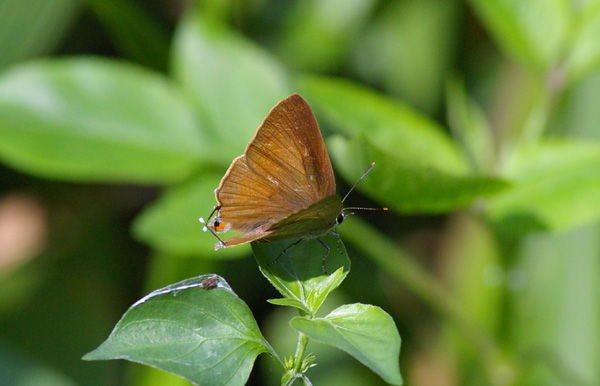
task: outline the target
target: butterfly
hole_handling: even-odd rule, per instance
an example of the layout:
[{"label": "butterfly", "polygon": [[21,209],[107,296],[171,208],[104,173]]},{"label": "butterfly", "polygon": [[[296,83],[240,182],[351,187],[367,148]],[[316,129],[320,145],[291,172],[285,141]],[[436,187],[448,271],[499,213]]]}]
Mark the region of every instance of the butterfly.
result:
[{"label": "butterfly", "polygon": [[[330,232],[340,239],[335,229],[353,209],[384,210],[388,208],[373,208],[343,207],[343,202],[356,185],[374,167],[373,162],[342,200],[336,194],[335,179],[330,159],[315,116],[306,101],[296,93],[280,102],[269,112],[245,150],[244,154],[234,159],[215,192],[217,204],[206,222],[202,216],[199,221],[205,225],[203,231],[209,230],[218,240],[214,250],[255,241],[271,242],[292,239],[299,239],[281,252],[279,257],[290,247],[305,239],[316,238],[326,248],[325,260],[330,248],[318,238]],[[217,234],[233,230],[244,234],[222,240]]]}]

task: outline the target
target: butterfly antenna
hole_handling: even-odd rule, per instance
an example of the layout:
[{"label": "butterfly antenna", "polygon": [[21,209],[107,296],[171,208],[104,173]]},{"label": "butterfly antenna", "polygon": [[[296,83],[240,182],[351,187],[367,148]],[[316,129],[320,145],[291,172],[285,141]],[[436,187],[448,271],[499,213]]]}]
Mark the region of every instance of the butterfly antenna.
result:
[{"label": "butterfly antenna", "polygon": [[[351,188],[346,194],[342,200],[343,203],[345,200],[354,189],[357,185],[370,171],[374,166],[376,162],[373,162],[362,175],[354,184]],[[346,207],[342,209],[342,211],[351,210],[366,210],[377,211],[382,210],[387,211],[388,209],[387,207],[379,208],[356,207]],[[349,212],[347,213],[343,213],[343,216],[346,216],[356,214],[353,212]]]},{"label": "butterfly antenna", "polygon": [[376,162],[372,162],[365,172],[362,175],[354,184],[346,194],[342,200],[343,203],[345,200],[354,189],[357,185],[370,171],[374,166]]},{"label": "butterfly antenna", "polygon": [[389,209],[386,207],[379,208],[361,207],[346,207],[342,209],[345,210],[366,210],[377,211],[381,210],[386,211]]}]

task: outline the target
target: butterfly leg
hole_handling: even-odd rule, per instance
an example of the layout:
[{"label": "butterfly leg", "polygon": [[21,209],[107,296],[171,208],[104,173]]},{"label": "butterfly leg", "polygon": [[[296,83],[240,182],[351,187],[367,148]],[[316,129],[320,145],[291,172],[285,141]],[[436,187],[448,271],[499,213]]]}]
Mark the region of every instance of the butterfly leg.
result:
[{"label": "butterfly leg", "polygon": [[325,263],[326,259],[330,252],[330,247],[324,242],[319,238],[317,238],[317,239],[322,246],[326,249],[326,251],[322,259],[322,265],[323,273],[326,274],[327,274],[325,266]]},{"label": "butterfly leg", "polygon": [[340,234],[334,231],[330,231],[330,234],[337,238],[337,249],[339,253],[339,254],[343,254],[343,252],[340,245],[341,245],[341,239]]},{"label": "butterfly leg", "polygon": [[284,255],[287,250],[296,245],[300,243],[303,239],[301,238],[295,242],[289,245],[282,250],[276,259],[268,263],[267,265],[270,266],[274,264]]}]

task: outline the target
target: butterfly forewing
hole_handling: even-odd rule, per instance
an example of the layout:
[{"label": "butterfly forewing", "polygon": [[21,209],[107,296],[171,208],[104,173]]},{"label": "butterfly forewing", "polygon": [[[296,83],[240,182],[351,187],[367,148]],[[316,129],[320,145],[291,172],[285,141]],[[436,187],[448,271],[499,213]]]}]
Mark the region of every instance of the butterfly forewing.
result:
[{"label": "butterfly forewing", "polygon": [[246,153],[249,166],[268,178],[277,181],[291,198],[304,200],[303,207],[307,207],[321,199],[335,194],[335,182],[332,168],[326,148],[315,117],[307,103],[299,95],[293,95],[278,104],[267,117],[255,138],[249,145]]},{"label": "butterfly forewing", "polygon": [[218,203],[221,207],[216,217],[224,223],[224,230],[233,230],[252,234],[227,239],[233,241],[243,237],[236,243],[248,242],[266,235],[268,227],[303,209],[307,208],[324,198],[335,194],[335,179],[327,151],[315,118],[308,104],[299,96],[294,94],[276,105],[265,119],[243,155],[235,159],[215,192]]}]

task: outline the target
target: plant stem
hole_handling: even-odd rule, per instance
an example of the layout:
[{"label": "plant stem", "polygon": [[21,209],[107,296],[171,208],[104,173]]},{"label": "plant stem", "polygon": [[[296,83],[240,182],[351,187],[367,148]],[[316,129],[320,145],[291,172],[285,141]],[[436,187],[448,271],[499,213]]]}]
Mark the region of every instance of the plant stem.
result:
[{"label": "plant stem", "polygon": [[293,365],[291,369],[287,369],[287,370],[282,379],[282,385],[287,386],[292,385],[298,378],[306,386],[312,386],[310,381],[302,372],[302,365],[304,357],[305,350],[309,339],[305,334],[299,333],[296,351],[294,355]]},{"label": "plant stem", "polygon": [[474,344],[488,371],[491,379],[499,364],[501,356],[500,350],[488,332],[471,318],[460,305],[456,298],[451,295],[449,291],[419,265],[406,253],[399,248],[390,240],[364,221],[356,217],[339,228],[340,232],[351,243],[380,266],[383,271],[391,275],[429,306],[451,322]]},{"label": "plant stem", "polygon": [[300,373],[303,360],[305,351],[309,339],[304,333],[299,333],[297,346],[296,351],[294,357],[294,367],[293,369],[296,374]]}]

